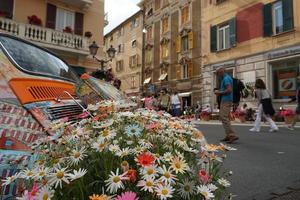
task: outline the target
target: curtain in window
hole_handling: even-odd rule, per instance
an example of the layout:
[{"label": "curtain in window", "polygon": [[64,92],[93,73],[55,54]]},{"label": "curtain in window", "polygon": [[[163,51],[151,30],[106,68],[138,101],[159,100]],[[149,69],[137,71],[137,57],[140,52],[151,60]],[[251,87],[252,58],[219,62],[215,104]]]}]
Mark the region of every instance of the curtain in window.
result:
[{"label": "curtain in window", "polygon": [[75,14],[74,12],[69,11],[59,8],[57,8],[56,19],[56,30],[58,30],[62,31],[67,27],[73,28],[71,29],[74,30]]}]

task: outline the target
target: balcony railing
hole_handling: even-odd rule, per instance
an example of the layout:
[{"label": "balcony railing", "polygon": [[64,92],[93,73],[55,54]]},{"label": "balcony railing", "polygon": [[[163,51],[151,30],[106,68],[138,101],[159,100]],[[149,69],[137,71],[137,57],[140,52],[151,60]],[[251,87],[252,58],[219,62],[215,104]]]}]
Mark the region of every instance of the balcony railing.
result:
[{"label": "balcony railing", "polygon": [[88,43],[88,39],[82,36],[76,35],[55,30],[39,26],[28,24],[16,22],[12,20],[0,17],[0,30],[13,35],[19,37],[23,39],[30,40],[34,42],[38,42],[42,46],[49,48],[75,52],[88,55],[89,54]]}]

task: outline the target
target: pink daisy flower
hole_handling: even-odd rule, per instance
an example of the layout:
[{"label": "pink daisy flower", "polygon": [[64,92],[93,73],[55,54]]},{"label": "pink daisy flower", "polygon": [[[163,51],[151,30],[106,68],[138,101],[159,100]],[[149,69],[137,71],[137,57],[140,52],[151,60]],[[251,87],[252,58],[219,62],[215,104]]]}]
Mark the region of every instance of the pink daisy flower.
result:
[{"label": "pink daisy flower", "polygon": [[136,194],[136,193],[129,191],[127,192],[125,192],[118,196],[117,196],[115,200],[139,200],[139,199]]}]

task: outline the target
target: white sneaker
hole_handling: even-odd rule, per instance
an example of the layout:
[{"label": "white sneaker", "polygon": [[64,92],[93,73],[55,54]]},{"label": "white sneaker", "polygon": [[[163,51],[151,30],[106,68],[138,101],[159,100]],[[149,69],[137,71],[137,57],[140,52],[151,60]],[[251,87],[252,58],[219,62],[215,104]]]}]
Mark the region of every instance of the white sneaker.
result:
[{"label": "white sneaker", "polygon": [[268,131],[271,132],[276,132],[280,129],[276,128],[272,128]]},{"label": "white sneaker", "polygon": [[286,127],[288,128],[286,129],[293,130],[294,130],[294,127],[290,125]]},{"label": "white sneaker", "polygon": [[250,132],[260,132],[260,131],[254,128],[249,129]]}]

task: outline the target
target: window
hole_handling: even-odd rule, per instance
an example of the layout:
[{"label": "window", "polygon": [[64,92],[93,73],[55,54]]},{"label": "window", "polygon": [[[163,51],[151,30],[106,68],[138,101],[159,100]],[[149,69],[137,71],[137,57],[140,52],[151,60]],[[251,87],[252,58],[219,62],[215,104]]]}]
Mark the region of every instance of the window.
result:
[{"label": "window", "polygon": [[264,27],[264,36],[267,37],[291,30],[293,30],[294,26],[293,5],[293,0],[282,0],[280,1],[276,1],[275,3],[271,3],[264,5],[263,12],[263,16],[264,24],[263,29]]},{"label": "window", "polygon": [[181,49],[183,51],[187,51],[189,49],[189,45],[187,44],[189,44],[188,35],[184,35],[186,36],[181,37],[181,46],[182,44]]},{"label": "window", "polygon": [[231,48],[236,46],[236,19],[234,18],[225,23],[221,24],[223,25],[216,26],[212,26],[211,29],[211,51],[214,52]]},{"label": "window", "polygon": [[218,29],[218,50],[221,50],[230,48],[229,27],[229,26],[228,24],[226,25],[220,26]]},{"label": "window", "polygon": [[49,76],[72,81],[76,81],[77,79],[73,72],[69,68],[67,64],[52,54],[37,47],[18,40],[3,36],[1,36],[0,41],[11,57],[12,57],[19,68],[28,73],[45,76]]},{"label": "window", "polygon": [[118,47],[117,52],[120,53],[124,52],[124,45],[123,44],[119,44]]},{"label": "window", "polygon": [[122,37],[120,36],[124,35],[124,28],[122,26],[117,32],[118,37]]},{"label": "window", "polygon": [[131,23],[131,27],[132,29],[138,27],[138,19],[136,18],[132,20]]},{"label": "window", "polygon": [[138,58],[138,56],[136,55],[129,57],[129,67],[133,68],[136,67],[138,63],[137,64]]},{"label": "window", "polygon": [[116,62],[116,71],[118,72],[123,71],[124,67],[123,66],[124,63],[123,60],[120,60]]},{"label": "window", "polygon": [[227,0],[216,0],[216,4],[219,4],[225,2]]},{"label": "window", "polygon": [[169,24],[169,20],[168,17],[164,17],[166,18],[162,19],[162,33],[166,33],[167,32],[169,27],[168,28]]},{"label": "window", "polygon": [[57,8],[56,13],[56,30],[62,31],[66,29],[68,27],[72,30],[70,31],[74,30],[75,17],[75,13],[74,12],[59,8]]},{"label": "window", "polygon": [[131,44],[133,48],[137,46],[137,41],[135,40],[133,40]]},{"label": "window", "polygon": [[299,64],[300,60],[290,60],[292,61],[288,61],[272,64],[273,90],[273,95],[275,99],[286,99],[290,98],[295,97],[296,93],[296,89],[300,86],[297,82],[297,78],[300,74],[300,66]]},{"label": "window", "polygon": [[155,0],[155,10],[161,9],[160,8],[161,4],[161,0]]},{"label": "window", "polygon": [[182,79],[186,79],[189,78],[188,69],[188,64],[186,63],[182,65]]},{"label": "window", "polygon": [[161,57],[164,59],[169,57],[169,47],[168,43],[165,43],[161,45]]},{"label": "window", "polygon": [[113,41],[113,35],[111,35],[110,40],[111,41]]},{"label": "window", "polygon": [[181,24],[185,24],[186,23],[189,21],[189,6],[185,6],[181,11]]},{"label": "window", "polygon": [[152,26],[149,26],[147,29],[146,38],[147,40],[151,40],[152,38]]},{"label": "window", "polygon": [[0,9],[0,17],[3,17],[12,19],[13,15],[13,12],[14,0],[1,0]]},{"label": "window", "polygon": [[146,50],[145,55],[145,64],[150,65],[152,62],[152,50],[148,50],[150,49]]},{"label": "window", "polygon": [[136,78],[137,77],[133,76],[131,78],[131,88],[136,88]]}]

